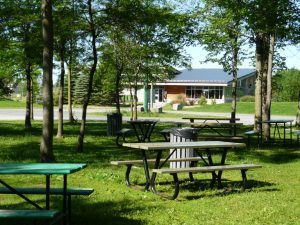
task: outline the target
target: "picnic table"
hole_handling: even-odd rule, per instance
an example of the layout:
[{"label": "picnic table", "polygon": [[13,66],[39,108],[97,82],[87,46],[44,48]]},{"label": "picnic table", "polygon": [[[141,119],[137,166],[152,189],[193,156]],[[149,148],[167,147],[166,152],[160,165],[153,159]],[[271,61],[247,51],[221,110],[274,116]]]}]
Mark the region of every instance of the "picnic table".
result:
[{"label": "picnic table", "polygon": [[[286,144],[286,131],[287,125],[288,123],[288,128],[290,135],[290,141],[292,141],[292,126],[293,120],[286,119],[288,120],[282,119],[278,120],[272,119],[271,120],[261,121],[257,122],[262,126],[262,124],[269,124],[270,126],[274,125],[273,139],[275,139],[277,135],[279,139],[283,139],[284,147]],[[263,129],[260,129],[260,144],[262,144],[262,137]],[[280,129],[281,127],[283,130],[283,138],[281,138]]]},{"label": "picnic table", "polygon": [[[59,175],[63,176],[63,180],[62,184],[63,188],[63,207],[62,214],[64,218],[64,224],[69,223],[67,215],[68,214],[67,209],[67,189],[68,183],[67,176],[80,170],[86,167],[86,164],[82,163],[0,163],[0,177],[1,175],[0,183],[10,191],[17,195],[23,199],[28,203],[34,206],[39,211],[43,209],[40,205],[23,194],[15,187],[4,180],[4,175],[40,175],[45,176],[45,209],[50,211],[50,197],[51,183],[50,181],[51,175]],[[26,212],[21,212],[26,214]],[[32,213],[32,211],[29,212]]]},{"label": "picnic table", "polygon": [[[144,189],[145,190],[150,188],[153,193],[159,194],[155,188],[155,181],[157,173],[169,173],[174,177],[175,190],[173,196],[166,198],[173,199],[177,197],[179,190],[179,183],[177,173],[184,172],[211,172],[212,176],[211,187],[217,179],[218,183],[218,186],[221,186],[222,170],[239,169],[242,171],[243,181],[246,182],[246,178],[245,171],[250,168],[255,168],[260,166],[249,164],[232,166],[224,165],[225,163],[228,150],[234,150],[245,147],[245,144],[241,143],[218,141],[196,141],[194,142],[165,142],[143,143],[123,143],[123,146],[132,149],[140,150],[142,157],[142,163],[144,168],[146,183]],[[184,148],[194,149],[207,167],[197,167],[177,169],[171,168],[164,171],[162,168],[167,162],[172,160],[171,157],[174,152],[179,149],[186,149]],[[156,151],[156,157],[151,176],[149,167],[148,156],[149,151]],[[217,167],[213,159],[213,153],[216,153],[216,150],[221,151],[221,159]],[[130,185],[129,178],[130,170],[134,162],[127,161],[128,167],[126,173],[126,183]],[[171,148],[172,150],[165,159],[161,160],[163,151],[169,152]],[[113,164],[118,165],[117,161],[112,163]],[[181,159],[183,162],[185,159]],[[189,162],[189,159],[185,160]]]},{"label": "picnic table", "polygon": [[138,120],[131,120],[127,121],[132,127],[135,134],[138,142],[146,142],[146,141],[150,142],[150,138],[155,126],[158,121],[158,120],[140,119]]},{"label": "picnic table", "polygon": [[[229,134],[233,136],[236,136],[236,132],[237,126],[242,125],[242,123],[237,123],[235,122],[240,120],[240,118],[236,118],[233,120],[232,118],[228,117],[227,118],[221,117],[222,118],[216,117],[183,117],[182,119],[186,120],[190,120],[190,121],[194,128],[195,127],[199,128],[199,131],[204,129],[207,128],[214,133],[215,133],[220,136],[224,136],[223,135],[220,131],[219,133],[219,129],[223,129],[225,130],[229,129]],[[196,121],[194,120],[197,120],[201,122],[200,124],[198,123],[194,125],[192,124]]]}]

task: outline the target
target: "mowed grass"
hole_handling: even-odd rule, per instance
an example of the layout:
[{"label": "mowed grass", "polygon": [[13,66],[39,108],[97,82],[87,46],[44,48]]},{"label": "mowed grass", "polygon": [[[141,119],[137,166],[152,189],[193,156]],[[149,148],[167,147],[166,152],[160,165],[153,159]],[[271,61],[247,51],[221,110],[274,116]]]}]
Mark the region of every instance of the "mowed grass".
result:
[{"label": "mowed grass", "polygon": [[[271,115],[289,115],[294,116],[295,114],[296,116],[298,103],[296,102],[272,102],[271,107]],[[207,112],[226,112],[230,113],[231,111],[231,103],[223,103],[225,104],[209,105],[202,106],[184,107],[183,110],[186,111]],[[238,102],[237,105],[237,113],[246,114],[254,114],[255,112],[255,107],[254,102]]]},{"label": "mowed grass", "polygon": [[[65,124],[65,139],[54,138],[54,151],[57,162],[80,162],[89,164],[87,168],[77,173],[70,175],[68,180],[70,186],[89,187],[94,188],[95,192],[90,196],[73,197],[72,202],[72,225],[98,225],[102,224],[115,225],[164,225],[169,224],[176,225],[215,224],[236,225],[299,224],[300,218],[300,151],[299,146],[295,145],[288,147],[277,146],[265,147],[261,149],[253,148],[249,150],[230,151],[227,158],[227,163],[257,163],[264,167],[248,172],[248,178],[251,189],[241,192],[241,176],[239,171],[223,172],[225,190],[209,189],[210,174],[198,174],[194,176],[201,182],[192,183],[186,182],[182,183],[179,198],[175,201],[165,200],[150,192],[143,192],[126,187],[124,182],[125,168],[110,165],[110,160],[131,159],[139,158],[141,154],[137,151],[131,151],[115,145],[115,138],[106,136],[106,124],[90,121],[87,126],[83,153],[76,153],[76,146],[79,124]],[[1,121],[0,126],[0,162],[39,162],[39,145],[42,131],[40,122],[34,122],[31,134],[24,134],[23,122],[9,122]],[[25,175],[13,176],[1,175],[0,179],[17,186],[43,186],[45,180],[43,176]],[[0,195],[0,208],[31,208],[19,198],[11,195]],[[133,169],[132,182],[141,184],[144,182],[144,173],[141,168]],[[153,137],[154,141],[161,140],[158,131],[164,128],[166,124],[158,123]],[[53,186],[60,186],[62,182],[62,176],[51,176]],[[20,224],[33,224],[23,221],[0,221],[0,225],[5,224],[15,225]],[[52,208],[60,208],[61,197],[52,197]],[[171,175],[158,176],[159,181],[171,181]],[[30,196],[43,205],[45,196]],[[158,188],[168,190],[169,184],[165,185],[161,184]],[[180,175],[181,180],[188,177],[187,175]]]}]

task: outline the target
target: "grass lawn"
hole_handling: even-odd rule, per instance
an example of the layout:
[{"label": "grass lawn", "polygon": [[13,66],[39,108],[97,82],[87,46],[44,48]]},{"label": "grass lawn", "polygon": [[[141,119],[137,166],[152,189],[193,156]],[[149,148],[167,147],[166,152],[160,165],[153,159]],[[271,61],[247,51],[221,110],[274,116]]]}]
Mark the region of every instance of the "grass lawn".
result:
[{"label": "grass lawn", "polygon": [[[297,111],[297,102],[273,102],[271,106],[271,111],[272,115],[292,115],[292,116],[296,115]],[[226,104],[208,105],[203,106],[185,107],[182,109],[185,111],[189,111],[210,112],[226,112],[230,113],[231,111],[231,103],[224,103]],[[246,114],[251,114],[255,113],[255,107],[253,102],[238,102],[237,105],[237,113]]]},{"label": "grass lawn", "polygon": [[[274,146],[258,149],[242,150],[228,153],[227,163],[257,163],[264,167],[247,173],[251,188],[244,192],[240,192],[241,182],[241,173],[237,171],[223,172],[225,190],[209,189],[210,174],[198,174],[194,176],[202,182],[192,184],[187,182],[183,184],[178,199],[173,201],[163,199],[150,192],[143,192],[132,189],[126,187],[124,181],[125,168],[110,165],[110,160],[131,159],[140,157],[139,152],[127,150],[116,146],[114,137],[106,137],[106,123],[88,122],[83,153],[76,153],[75,148],[77,140],[79,125],[65,124],[65,139],[54,138],[54,151],[57,162],[81,162],[89,164],[87,168],[68,177],[70,186],[92,187],[96,191],[90,196],[77,197],[72,199],[73,212],[72,221],[74,225],[122,225],[164,225],[168,224],[177,225],[213,224],[238,225],[299,224],[300,218],[300,151],[299,146],[287,147]],[[31,134],[24,135],[23,126],[23,121],[17,122],[9,122],[1,121],[0,126],[0,162],[39,162],[39,147],[41,131],[41,122],[33,122],[34,129]],[[1,176],[1,178],[11,184],[29,186],[35,185],[40,186],[44,184],[44,177],[31,175],[21,175],[17,176]],[[0,208],[24,208],[29,207],[24,201],[11,195],[1,195]],[[143,184],[143,170],[138,168],[133,171],[133,181]],[[61,184],[62,180],[61,176],[52,176],[52,183],[56,185]],[[53,197],[52,208],[60,206],[60,197]],[[18,225],[21,221],[0,221],[1,225],[9,224]],[[40,203],[44,203],[44,198],[40,196],[31,196]],[[170,179],[171,175],[160,176],[161,180]],[[162,138],[155,132],[153,140],[157,140]],[[166,125],[158,124],[156,130],[163,129]],[[181,175],[181,180],[188,175]],[[22,220],[22,225],[27,223]]]},{"label": "grass lawn", "polygon": [[[0,101],[0,108],[25,108],[26,104],[26,102],[24,101],[17,101],[5,99],[6,100],[2,99]],[[34,104],[34,107],[38,107],[40,108],[43,106],[40,104]]]}]

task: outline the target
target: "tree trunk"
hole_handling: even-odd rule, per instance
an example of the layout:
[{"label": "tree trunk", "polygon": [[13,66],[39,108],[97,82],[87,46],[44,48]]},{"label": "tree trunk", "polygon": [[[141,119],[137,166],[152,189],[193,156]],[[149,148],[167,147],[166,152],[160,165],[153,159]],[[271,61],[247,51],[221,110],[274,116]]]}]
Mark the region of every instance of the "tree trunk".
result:
[{"label": "tree trunk", "polygon": [[134,106],[133,98],[132,87],[131,83],[129,80],[129,84],[130,96],[130,113],[131,111],[130,116],[130,120],[133,120],[134,114],[133,106]]},{"label": "tree trunk", "polygon": [[296,126],[300,127],[300,91],[299,89],[298,100],[298,108],[296,118]]},{"label": "tree trunk", "polygon": [[232,71],[233,80],[232,83],[232,96],[231,113],[231,123],[235,123],[236,114],[236,110],[237,94],[237,73],[238,55],[238,50],[235,46],[237,45],[237,38],[235,38],[234,41],[233,54]]},{"label": "tree trunk", "polygon": [[80,129],[79,138],[78,136],[77,151],[79,152],[83,152],[83,144],[85,131],[86,119],[87,108],[89,103],[92,92],[93,78],[96,71],[97,62],[97,58],[96,39],[96,35],[95,26],[93,18],[92,7],[92,0],[88,0],[88,4],[89,22],[89,26],[91,34],[92,39],[93,57],[93,64],[90,70],[89,77],[88,89],[87,94],[84,100],[82,114],[82,119]]},{"label": "tree trunk", "polygon": [[[271,34],[269,38],[268,59],[267,66],[268,66],[267,70],[266,83],[266,98],[265,102],[264,111],[265,116],[264,116],[266,120],[270,120],[271,118],[271,111],[272,91],[272,78],[273,64],[273,60],[275,44],[275,35],[273,34]],[[270,125],[268,124],[266,124],[265,128],[264,126],[265,132],[265,139],[268,140],[270,139]]]},{"label": "tree trunk", "polygon": [[137,104],[138,100],[137,95],[137,81],[135,81],[134,90],[134,112],[133,119],[136,120],[137,120],[138,116],[137,113],[138,115],[137,110]]},{"label": "tree trunk", "polygon": [[120,106],[120,85],[121,77],[123,69],[121,66],[120,70],[118,67],[116,74],[116,80],[115,87],[116,91],[115,96],[116,108],[116,112],[120,114],[121,113]]},{"label": "tree trunk", "polygon": [[40,148],[40,156],[42,162],[50,162],[54,161],[53,146],[53,87],[52,80],[53,58],[53,34],[52,11],[52,0],[42,0],[42,20],[43,42],[43,102],[43,119],[42,138]]},{"label": "tree trunk", "polygon": [[25,129],[26,131],[30,131],[31,127],[31,104],[32,96],[31,79],[31,63],[29,62],[27,62],[26,67],[26,87],[27,91],[26,94],[26,106],[25,123]]},{"label": "tree trunk", "polygon": [[57,136],[58,138],[62,138],[63,136],[63,111],[64,93],[64,85],[65,69],[64,65],[65,59],[64,57],[65,53],[65,44],[63,40],[60,47],[60,64],[61,68],[60,81],[59,100],[58,113],[58,125]]},{"label": "tree trunk", "polygon": [[260,131],[261,129],[262,128],[260,123],[258,122],[262,121],[262,89],[261,91],[262,85],[262,59],[262,48],[263,48],[262,44],[262,40],[259,33],[256,36],[256,56],[255,54],[256,60],[256,72],[255,91],[255,112],[254,125],[254,129]]},{"label": "tree trunk", "polygon": [[68,67],[68,110],[69,118],[69,122],[72,123],[74,122],[74,119],[72,109],[72,101],[73,103],[72,99],[73,95],[72,97],[72,81],[71,83],[72,79],[72,60],[70,56],[70,63]]},{"label": "tree trunk", "polygon": [[31,120],[34,120],[34,114],[33,110],[34,106],[33,108],[34,100],[34,94],[33,83],[33,79],[31,75],[31,116],[30,114]]}]

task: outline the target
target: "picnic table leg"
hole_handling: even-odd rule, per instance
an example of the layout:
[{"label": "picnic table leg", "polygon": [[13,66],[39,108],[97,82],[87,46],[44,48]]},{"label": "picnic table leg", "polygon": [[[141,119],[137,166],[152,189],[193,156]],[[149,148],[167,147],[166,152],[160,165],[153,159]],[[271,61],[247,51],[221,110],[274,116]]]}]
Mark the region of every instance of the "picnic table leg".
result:
[{"label": "picnic table leg", "polygon": [[285,131],[286,127],[286,124],[284,122],[284,147],[286,144],[286,129]]},{"label": "picnic table leg", "polygon": [[[67,209],[67,176],[65,173],[63,176],[63,211],[64,217],[63,224],[65,225],[70,223],[71,214],[70,216],[69,212],[70,213],[69,209]],[[66,211],[68,210],[68,212]]]},{"label": "picnic table leg", "polygon": [[242,190],[245,190],[247,187],[247,180],[246,173],[247,169],[243,170],[241,170],[242,177],[243,181],[243,185]]},{"label": "picnic table leg", "polygon": [[[227,155],[227,150],[228,152],[227,148],[224,148],[222,155],[221,162],[220,164],[223,165],[225,164],[226,157]],[[221,180],[222,176],[222,171],[218,171],[218,188],[222,188]]]},{"label": "picnic table leg", "polygon": [[38,209],[42,210],[43,208],[38,205],[38,204],[34,202],[24,195],[20,193],[15,189],[11,186],[2,180],[0,178],[0,183],[8,189],[13,193],[17,195],[23,199],[27,202],[29,203]]},{"label": "picnic table leg", "polygon": [[150,184],[151,178],[150,180],[149,169],[147,159],[146,153],[145,150],[141,150],[143,161],[144,168],[146,180],[146,184],[144,189],[145,191],[148,190]]},{"label": "picnic table leg", "polygon": [[150,126],[150,128],[147,134],[147,138],[150,143],[150,137],[153,131],[156,124],[157,123],[153,123],[153,124],[148,125]]},{"label": "picnic table leg", "polygon": [[[206,149],[206,150],[208,161],[209,166],[213,166],[214,164],[212,158],[211,153],[209,149]],[[212,173],[212,180],[210,186],[212,189],[214,185],[217,178],[217,176],[214,170]]]},{"label": "picnic table leg", "polygon": [[46,210],[49,210],[50,208],[50,175],[46,175]]},{"label": "picnic table leg", "polygon": [[139,133],[137,129],[135,124],[132,124],[133,129],[138,141],[138,142],[142,142],[141,137],[140,139]]}]

